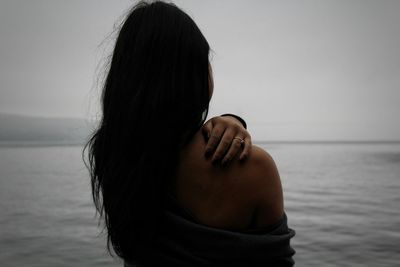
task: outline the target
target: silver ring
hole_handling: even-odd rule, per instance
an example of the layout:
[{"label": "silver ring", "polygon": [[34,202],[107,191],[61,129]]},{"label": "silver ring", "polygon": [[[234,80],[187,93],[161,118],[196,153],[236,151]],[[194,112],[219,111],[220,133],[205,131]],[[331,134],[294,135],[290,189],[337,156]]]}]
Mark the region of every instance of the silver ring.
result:
[{"label": "silver ring", "polygon": [[239,143],[243,143],[244,141],[245,140],[239,137],[235,137],[232,139],[237,139],[241,142]]}]

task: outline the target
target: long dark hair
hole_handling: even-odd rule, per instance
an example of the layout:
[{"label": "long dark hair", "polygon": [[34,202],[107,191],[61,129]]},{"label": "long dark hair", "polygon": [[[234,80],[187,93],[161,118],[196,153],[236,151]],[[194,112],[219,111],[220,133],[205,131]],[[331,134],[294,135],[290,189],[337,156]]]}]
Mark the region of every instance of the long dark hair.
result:
[{"label": "long dark hair", "polygon": [[119,31],[108,72],[103,86],[102,97],[102,117],[98,127],[84,147],[83,156],[88,147],[88,160],[86,164],[90,171],[93,199],[101,220],[103,217],[107,231],[107,247],[111,254],[110,243],[118,256],[128,259],[142,253],[151,243],[157,232],[157,226],[161,219],[163,202],[169,181],[175,173],[180,149],[201,127],[207,115],[209,100],[209,45],[194,21],[185,13],[173,4],[158,1],[149,3],[141,1],[132,8]]}]

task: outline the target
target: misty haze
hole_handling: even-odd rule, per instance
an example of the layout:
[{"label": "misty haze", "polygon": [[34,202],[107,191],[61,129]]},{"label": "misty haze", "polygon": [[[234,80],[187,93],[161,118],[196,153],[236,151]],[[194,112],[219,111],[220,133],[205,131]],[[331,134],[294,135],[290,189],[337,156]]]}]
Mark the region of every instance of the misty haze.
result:
[{"label": "misty haze", "polygon": [[[284,202],[290,225],[297,232],[292,241],[296,266],[394,266],[400,263],[400,119],[400,1],[355,0],[349,1],[282,0],[250,1],[177,0],[173,2],[193,18],[210,44],[215,89],[210,104],[209,118],[226,113],[236,114],[245,120],[253,142],[271,154],[277,164],[284,191]],[[135,1],[124,0],[50,1],[21,1],[5,0],[0,3],[0,266],[123,266],[122,261],[107,254],[105,234],[97,223],[91,193],[89,173],[82,160],[82,149],[95,129],[101,116],[100,97],[108,58],[113,49],[118,25]]]}]

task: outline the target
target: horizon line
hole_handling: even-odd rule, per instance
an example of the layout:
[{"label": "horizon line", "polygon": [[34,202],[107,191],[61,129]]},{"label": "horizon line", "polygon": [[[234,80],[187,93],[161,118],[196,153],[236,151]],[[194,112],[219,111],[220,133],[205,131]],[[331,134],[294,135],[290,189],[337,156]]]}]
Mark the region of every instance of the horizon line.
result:
[{"label": "horizon line", "polygon": [[348,140],[254,140],[253,143],[256,144],[400,144],[400,140],[355,140],[350,139]]},{"label": "horizon line", "polygon": [[[300,144],[308,144],[312,145],[315,144],[400,144],[400,140],[253,140],[252,143],[257,145],[276,144],[288,144],[286,145],[293,144],[293,145]],[[34,145],[32,146],[39,145],[37,146],[47,145],[58,146],[56,145],[69,146],[78,146],[86,144],[86,142],[82,140],[83,141],[74,140],[76,141],[70,140],[54,140],[50,141],[40,140],[0,140],[0,146],[6,146],[23,145],[21,146],[29,145],[27,146]]]}]

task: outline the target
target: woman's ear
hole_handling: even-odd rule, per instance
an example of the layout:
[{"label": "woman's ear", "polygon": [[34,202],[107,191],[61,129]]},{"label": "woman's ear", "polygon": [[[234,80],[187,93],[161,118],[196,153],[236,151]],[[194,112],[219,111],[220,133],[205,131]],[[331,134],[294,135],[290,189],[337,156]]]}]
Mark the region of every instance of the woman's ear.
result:
[{"label": "woman's ear", "polygon": [[208,100],[211,100],[213,93],[214,87],[213,74],[211,65],[209,62],[208,67],[209,71],[208,80],[209,93],[209,97],[210,99]]}]

